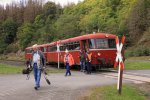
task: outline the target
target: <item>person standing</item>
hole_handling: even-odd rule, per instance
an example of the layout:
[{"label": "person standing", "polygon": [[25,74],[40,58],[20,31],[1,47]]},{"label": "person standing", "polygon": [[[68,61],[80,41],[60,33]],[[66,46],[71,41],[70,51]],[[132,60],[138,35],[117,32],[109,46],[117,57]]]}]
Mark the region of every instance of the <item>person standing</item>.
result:
[{"label": "person standing", "polygon": [[26,61],[26,67],[32,69],[32,64],[31,66],[32,60],[30,59]]},{"label": "person standing", "polygon": [[91,74],[91,59],[92,53],[88,50],[87,49],[86,56],[86,60],[87,70],[87,74]]},{"label": "person standing", "polygon": [[38,50],[37,45],[38,44],[36,44],[32,46],[33,48],[32,59],[32,63],[34,75],[35,81],[35,88],[34,86],[35,90],[38,90],[40,87],[41,71],[43,68],[45,64],[45,59],[44,55],[42,51]]},{"label": "person standing", "polygon": [[85,55],[83,50],[81,50],[80,53],[80,67],[81,67],[80,71],[82,72],[83,71],[84,73],[85,67]]},{"label": "person standing", "polygon": [[66,72],[65,76],[67,76],[69,74],[70,77],[71,75],[70,67],[74,64],[74,60],[72,56],[66,48],[65,54],[66,53],[64,57],[64,63],[66,67]]}]

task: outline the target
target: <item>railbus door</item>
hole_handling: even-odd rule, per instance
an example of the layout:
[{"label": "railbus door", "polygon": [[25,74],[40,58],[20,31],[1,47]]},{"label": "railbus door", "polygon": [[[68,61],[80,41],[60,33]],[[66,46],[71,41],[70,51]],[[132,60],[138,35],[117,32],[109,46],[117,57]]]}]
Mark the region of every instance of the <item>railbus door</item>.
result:
[{"label": "railbus door", "polygon": [[88,46],[87,42],[88,44],[88,41],[86,40],[82,40],[81,43],[81,50],[85,51],[85,53]]}]

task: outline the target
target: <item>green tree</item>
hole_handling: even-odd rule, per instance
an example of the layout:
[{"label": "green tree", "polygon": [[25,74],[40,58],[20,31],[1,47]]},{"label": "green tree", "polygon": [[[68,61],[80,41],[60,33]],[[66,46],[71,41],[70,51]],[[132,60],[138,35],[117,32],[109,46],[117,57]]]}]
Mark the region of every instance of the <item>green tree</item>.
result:
[{"label": "green tree", "polygon": [[50,1],[46,3],[43,8],[44,14],[46,16],[50,16],[50,18],[53,18],[51,19],[55,18],[55,16],[57,8],[56,4],[54,2],[50,2]]},{"label": "green tree", "polygon": [[2,31],[4,41],[6,44],[10,44],[10,43],[14,42],[14,40],[16,36],[17,29],[18,27],[16,22],[14,22],[12,18],[9,18],[3,22],[2,25],[3,33]]},{"label": "green tree", "polygon": [[29,44],[34,43],[32,42],[37,40],[35,33],[34,35],[35,31],[35,27],[31,24],[29,23],[25,23],[25,24],[18,28],[18,31],[17,36],[20,46],[20,47],[23,51],[28,45],[29,47]]},{"label": "green tree", "polygon": [[63,39],[73,37],[80,35],[79,22],[79,17],[74,15],[64,15],[60,17],[55,24],[56,26],[57,36],[59,39]]}]

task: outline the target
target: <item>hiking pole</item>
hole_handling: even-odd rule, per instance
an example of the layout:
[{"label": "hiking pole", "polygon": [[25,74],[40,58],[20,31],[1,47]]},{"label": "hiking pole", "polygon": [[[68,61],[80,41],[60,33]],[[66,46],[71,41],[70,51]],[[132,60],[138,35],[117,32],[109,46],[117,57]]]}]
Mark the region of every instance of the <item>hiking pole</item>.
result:
[{"label": "hiking pole", "polygon": [[51,83],[47,77],[48,74],[46,72],[44,68],[43,71],[42,71],[44,75],[44,77],[48,85],[52,84]]}]

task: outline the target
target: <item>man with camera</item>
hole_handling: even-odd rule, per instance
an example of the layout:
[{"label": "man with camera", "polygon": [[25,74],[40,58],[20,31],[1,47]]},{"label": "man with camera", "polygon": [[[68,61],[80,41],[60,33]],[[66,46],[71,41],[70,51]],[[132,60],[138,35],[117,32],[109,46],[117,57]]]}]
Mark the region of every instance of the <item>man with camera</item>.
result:
[{"label": "man with camera", "polygon": [[35,81],[35,88],[34,86],[35,90],[38,90],[40,87],[40,85],[41,73],[45,64],[45,59],[44,55],[42,51],[38,50],[37,45],[38,44],[36,44],[32,46],[33,48],[32,59],[32,63],[34,75]]}]

